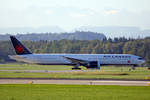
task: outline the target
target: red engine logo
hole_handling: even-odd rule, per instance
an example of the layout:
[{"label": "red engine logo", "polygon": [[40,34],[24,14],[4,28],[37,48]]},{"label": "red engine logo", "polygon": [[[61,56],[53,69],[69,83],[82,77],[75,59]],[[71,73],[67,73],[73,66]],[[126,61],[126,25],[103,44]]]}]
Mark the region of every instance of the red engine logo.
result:
[{"label": "red engine logo", "polygon": [[18,53],[23,53],[24,50],[22,46],[21,45],[17,45],[15,48],[15,49],[17,52]]}]

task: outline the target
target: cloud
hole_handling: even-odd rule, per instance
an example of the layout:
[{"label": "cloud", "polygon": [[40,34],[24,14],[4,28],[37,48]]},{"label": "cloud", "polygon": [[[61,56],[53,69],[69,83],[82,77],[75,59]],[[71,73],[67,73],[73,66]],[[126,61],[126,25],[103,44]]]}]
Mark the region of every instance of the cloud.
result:
[{"label": "cloud", "polygon": [[[0,6],[1,10],[0,8],[0,27],[15,27],[19,26],[24,27],[30,27],[30,26],[34,27],[47,26],[51,26],[55,25],[60,26],[69,30],[75,27],[84,26],[84,25],[101,26],[107,26],[111,25],[111,26],[115,25],[122,26],[138,26],[146,28],[150,28],[150,25],[149,20],[150,14],[149,10],[146,12],[140,12],[139,10],[135,11],[130,10],[126,8],[126,9],[119,8],[115,7],[100,8],[96,9],[94,8],[90,5],[87,6],[89,7],[81,7],[68,5],[66,6],[62,5],[62,6],[45,5],[44,6],[42,2],[41,5],[37,4],[33,4],[31,5],[30,3],[26,5],[27,6],[21,5],[15,6],[15,8],[11,7],[8,7],[8,10],[6,6],[3,6],[5,7]],[[48,4],[50,3],[45,2]],[[22,6],[24,7],[19,7]]]},{"label": "cloud", "polygon": [[45,10],[45,14],[49,15],[54,14],[54,11],[52,10]]},{"label": "cloud", "polygon": [[70,16],[74,18],[82,18],[88,16],[88,15],[80,13],[71,13]]},{"label": "cloud", "polygon": [[68,12],[70,17],[75,18],[86,18],[84,17],[88,18],[96,14],[96,12],[95,11],[91,9],[86,9],[88,8],[84,9],[86,8],[82,9],[78,8],[73,8],[72,11]]},{"label": "cloud", "polygon": [[107,15],[113,15],[119,12],[117,11],[119,10],[108,10],[104,11],[104,14]]}]

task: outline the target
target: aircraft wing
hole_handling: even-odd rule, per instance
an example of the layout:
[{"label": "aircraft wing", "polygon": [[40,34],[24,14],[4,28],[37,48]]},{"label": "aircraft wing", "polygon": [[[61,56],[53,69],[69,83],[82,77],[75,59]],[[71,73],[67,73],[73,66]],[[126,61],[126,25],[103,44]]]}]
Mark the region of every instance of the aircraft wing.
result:
[{"label": "aircraft wing", "polygon": [[78,64],[83,64],[88,63],[88,61],[79,59],[68,57],[62,56],[67,59],[73,63],[77,64],[80,63]]}]

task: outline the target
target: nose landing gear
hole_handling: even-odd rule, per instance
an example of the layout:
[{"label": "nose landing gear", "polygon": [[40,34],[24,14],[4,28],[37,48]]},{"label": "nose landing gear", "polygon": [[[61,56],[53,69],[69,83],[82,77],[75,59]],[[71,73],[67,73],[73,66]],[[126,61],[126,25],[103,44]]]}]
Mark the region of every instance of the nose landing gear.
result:
[{"label": "nose landing gear", "polygon": [[131,69],[134,70],[135,70],[135,66],[132,66]]},{"label": "nose landing gear", "polygon": [[131,68],[129,70],[129,71],[134,70],[136,69],[137,65],[135,65],[131,66]]}]

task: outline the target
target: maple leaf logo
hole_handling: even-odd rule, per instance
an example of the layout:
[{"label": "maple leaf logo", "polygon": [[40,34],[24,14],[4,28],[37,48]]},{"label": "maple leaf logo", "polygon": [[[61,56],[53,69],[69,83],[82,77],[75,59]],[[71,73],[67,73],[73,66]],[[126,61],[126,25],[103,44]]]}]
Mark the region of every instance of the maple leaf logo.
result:
[{"label": "maple leaf logo", "polygon": [[17,52],[18,53],[23,53],[24,51],[23,47],[21,45],[17,45],[15,48],[15,49]]}]

